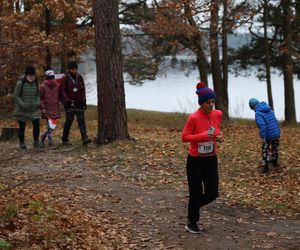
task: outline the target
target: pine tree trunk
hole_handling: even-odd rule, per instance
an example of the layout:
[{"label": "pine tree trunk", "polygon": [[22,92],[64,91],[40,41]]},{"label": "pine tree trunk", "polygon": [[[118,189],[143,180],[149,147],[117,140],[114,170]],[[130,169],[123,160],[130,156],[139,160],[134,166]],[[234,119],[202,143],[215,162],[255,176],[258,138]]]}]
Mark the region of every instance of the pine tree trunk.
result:
[{"label": "pine tree trunk", "polygon": [[[44,12],[45,14],[45,30],[47,37],[51,34],[51,19],[50,10],[46,7]],[[51,50],[47,45],[46,50],[46,69],[50,69],[52,66],[52,57]]]},{"label": "pine tree trunk", "polygon": [[272,93],[271,78],[271,74],[270,70],[271,66],[270,59],[270,47],[268,39],[267,25],[268,15],[268,4],[267,0],[265,0],[264,3],[263,25],[264,27],[264,42],[265,58],[265,62],[266,78],[267,86],[268,102],[270,107],[274,110],[273,99]]},{"label": "pine tree trunk", "polygon": [[214,90],[217,96],[216,103],[216,107],[222,111],[224,120],[228,120],[229,118],[228,109],[228,105],[226,105],[226,102],[224,98],[225,90],[223,84],[221,70],[221,65],[219,57],[218,31],[218,21],[219,1],[217,0],[212,0],[211,3],[211,12],[210,35],[210,42],[211,60],[212,78],[213,80]]},{"label": "pine tree trunk", "polygon": [[[295,17],[293,21],[293,36],[294,46],[297,48],[294,50],[298,51],[297,54],[298,59],[300,56],[300,1],[296,1],[295,6]],[[299,66],[298,67],[297,71],[296,73],[299,80],[300,78],[300,73]],[[299,65],[299,63],[297,64]],[[299,59],[298,60],[299,62]]]},{"label": "pine tree trunk", "polygon": [[222,31],[222,56],[223,56],[222,60],[223,80],[223,90],[224,88],[223,94],[223,98],[224,106],[227,107],[227,113],[224,117],[224,119],[229,120],[228,105],[229,107],[228,92],[228,36],[229,24],[227,23],[228,15],[228,0],[223,0],[223,12]]},{"label": "pine tree trunk", "polygon": [[197,66],[199,71],[200,79],[203,83],[208,84],[207,64],[207,59],[205,55],[201,46],[202,45],[200,45],[197,50],[196,56],[197,60]]},{"label": "pine tree trunk", "polygon": [[295,102],[293,82],[293,72],[292,49],[292,43],[291,39],[292,33],[291,19],[292,21],[291,6],[291,0],[286,0],[282,2],[283,8],[284,19],[283,24],[283,35],[284,39],[282,49],[283,53],[282,58],[282,63],[284,79],[284,85],[285,107],[285,122],[288,124],[295,124],[296,122],[295,106]]},{"label": "pine tree trunk", "polygon": [[[0,24],[0,43],[2,46],[3,42],[2,27],[2,26],[1,22]],[[4,0],[0,0],[0,16],[2,16],[3,12],[3,6],[4,8],[3,1]]]},{"label": "pine tree trunk", "polygon": [[104,0],[93,0],[94,15],[96,46],[97,85],[98,95],[98,132],[96,138],[96,143],[99,144],[109,143],[118,140],[130,139],[128,131],[127,120],[127,116],[125,102],[125,92],[124,88],[122,59],[121,48],[121,37],[118,16],[118,0],[112,0],[108,1]]}]

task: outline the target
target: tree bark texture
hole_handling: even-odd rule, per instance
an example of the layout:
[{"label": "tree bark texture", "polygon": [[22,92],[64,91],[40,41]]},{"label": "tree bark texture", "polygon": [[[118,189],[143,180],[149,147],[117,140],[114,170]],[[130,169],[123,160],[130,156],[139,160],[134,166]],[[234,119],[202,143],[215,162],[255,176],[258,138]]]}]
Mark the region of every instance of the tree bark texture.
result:
[{"label": "tree bark texture", "polygon": [[205,83],[208,84],[208,80],[207,65],[207,59],[204,52],[203,53],[202,45],[198,46],[200,42],[202,41],[199,41],[194,43],[199,47],[197,47],[196,55],[197,61],[197,65],[199,72],[200,76],[200,80]]},{"label": "tree bark texture", "polygon": [[[196,61],[200,77],[200,79],[203,83],[208,84],[208,80],[207,65],[208,65],[204,50],[203,51],[202,37],[200,31],[198,31],[195,35],[188,39],[189,41],[183,43],[184,46],[189,48],[193,51],[194,51],[196,55],[197,61]],[[198,30],[197,24],[193,17],[193,15],[190,7],[190,3],[186,2],[184,5],[185,12],[187,15],[187,20],[190,26],[194,28],[196,30]]]},{"label": "tree bark texture", "polygon": [[[49,36],[51,33],[51,15],[50,10],[46,7],[44,12],[45,14],[45,31],[47,36]],[[46,47],[46,69],[50,69],[52,66],[52,58],[51,49],[48,47]]]},{"label": "tree bark texture", "polygon": [[[2,46],[3,41],[2,30],[2,26],[0,23],[0,45]],[[3,4],[3,0],[0,0],[0,15],[4,14],[3,13],[3,9],[4,5]]]},{"label": "tree bark texture", "polygon": [[270,68],[271,70],[270,55],[270,45],[268,39],[267,23],[268,19],[268,11],[269,13],[268,6],[268,1],[266,0],[264,0],[263,20],[264,32],[264,45],[265,57],[264,64],[265,62],[266,78],[267,87],[268,101],[269,105],[274,111],[273,98],[272,94],[271,77],[271,73]]},{"label": "tree bark texture", "polygon": [[[223,10],[222,29],[222,64],[223,78],[224,98],[223,97],[224,106],[228,108],[226,109],[228,110],[229,103],[228,92],[228,32],[229,28],[228,19],[228,0],[223,0]],[[225,119],[229,120],[229,115],[227,111],[227,116]]]},{"label": "tree bark texture", "polygon": [[284,0],[282,4],[283,8],[283,13],[284,17],[283,24],[283,38],[282,53],[283,51],[282,59],[282,63],[284,79],[284,85],[285,107],[285,122],[288,124],[296,124],[295,102],[293,82],[293,72],[292,49],[292,27],[291,22],[292,18],[291,7],[291,0]]},{"label": "tree bark texture", "polygon": [[96,47],[97,84],[98,96],[98,131],[96,139],[96,144],[102,144],[111,142],[117,140],[122,140],[130,138],[128,131],[126,107],[125,102],[125,94],[123,76],[123,71],[121,45],[121,37],[118,16],[118,0],[112,0],[108,1],[104,0],[94,0],[93,3],[95,27]]},{"label": "tree bark texture", "polygon": [[210,32],[210,40],[211,62],[212,75],[214,90],[217,96],[216,103],[216,107],[222,111],[223,113],[223,117],[226,121],[227,120],[229,119],[228,108],[228,101],[226,102],[225,98],[224,98],[226,90],[225,91],[224,85],[222,79],[221,69],[221,65],[219,57],[219,53],[218,32],[218,23],[219,15],[218,17],[219,5],[219,1],[217,0],[212,0],[211,3],[211,9]]}]

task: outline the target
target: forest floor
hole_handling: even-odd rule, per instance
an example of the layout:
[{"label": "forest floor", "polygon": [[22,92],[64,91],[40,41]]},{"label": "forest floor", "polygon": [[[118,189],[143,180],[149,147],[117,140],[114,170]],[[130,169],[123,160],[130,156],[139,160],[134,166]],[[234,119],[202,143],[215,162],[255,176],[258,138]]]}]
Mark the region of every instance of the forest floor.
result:
[{"label": "forest floor", "polygon": [[[223,125],[225,141],[219,148],[220,197],[201,211],[201,221],[202,233],[198,235],[189,234],[184,228],[186,222],[188,195],[185,167],[185,161],[187,154],[187,145],[181,144],[180,135],[186,116],[178,114],[164,114],[153,112],[129,111],[129,132],[136,140],[118,142],[101,146],[91,144],[86,147],[81,147],[77,124],[73,124],[71,136],[72,146],[65,147],[60,145],[61,127],[55,133],[57,147],[34,150],[31,145],[31,126],[27,130],[27,150],[19,150],[17,141],[0,142],[0,249],[214,249],[300,249],[300,138],[299,127],[282,127],[282,134],[280,158],[280,167],[266,175],[259,173],[260,147],[256,126],[253,121],[234,121]],[[87,123],[91,135],[96,134],[95,109],[89,109]],[[12,121],[4,121],[1,126],[16,126]]]}]

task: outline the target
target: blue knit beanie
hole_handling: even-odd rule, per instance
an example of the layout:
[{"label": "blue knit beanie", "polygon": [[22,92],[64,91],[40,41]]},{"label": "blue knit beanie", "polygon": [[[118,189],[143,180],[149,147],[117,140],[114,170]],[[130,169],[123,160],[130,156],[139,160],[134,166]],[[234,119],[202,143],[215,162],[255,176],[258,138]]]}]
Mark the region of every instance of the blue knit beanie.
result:
[{"label": "blue knit beanie", "polygon": [[198,84],[197,82],[197,89],[196,93],[198,96],[198,102],[200,106],[209,99],[216,99],[216,96],[213,90],[207,87],[203,82],[199,82]]},{"label": "blue knit beanie", "polygon": [[257,105],[257,104],[261,103],[255,98],[251,98],[249,101],[249,106],[253,111]]}]

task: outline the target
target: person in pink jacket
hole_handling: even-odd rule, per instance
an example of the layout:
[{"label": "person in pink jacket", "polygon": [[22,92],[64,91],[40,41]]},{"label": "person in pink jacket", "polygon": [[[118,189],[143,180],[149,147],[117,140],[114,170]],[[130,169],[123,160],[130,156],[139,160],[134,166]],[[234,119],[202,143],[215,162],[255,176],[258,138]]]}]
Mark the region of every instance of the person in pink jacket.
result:
[{"label": "person in pink jacket", "polygon": [[197,85],[197,89],[198,101],[200,108],[189,116],[182,132],[182,141],[190,143],[186,165],[187,177],[189,189],[188,218],[186,226],[185,225],[186,230],[192,233],[200,233],[200,230],[197,224],[200,218],[200,208],[216,199],[218,196],[218,164],[216,143],[223,141],[220,124],[222,119],[222,111],[214,109],[216,96],[213,90],[209,88],[203,83],[199,82]]},{"label": "person in pink jacket", "polygon": [[41,139],[41,146],[44,147],[46,138],[48,138],[49,147],[54,147],[53,136],[53,132],[56,126],[57,121],[60,117],[60,105],[59,107],[60,90],[59,86],[55,79],[55,74],[53,70],[47,70],[45,73],[46,79],[40,87],[40,105],[42,113],[42,118],[46,119],[47,123],[47,127],[46,131],[42,134]]}]

